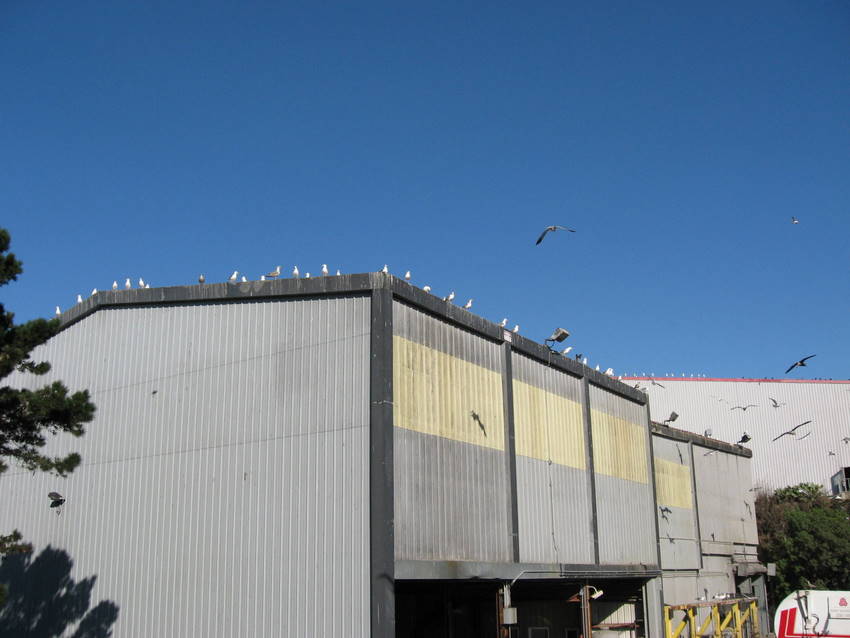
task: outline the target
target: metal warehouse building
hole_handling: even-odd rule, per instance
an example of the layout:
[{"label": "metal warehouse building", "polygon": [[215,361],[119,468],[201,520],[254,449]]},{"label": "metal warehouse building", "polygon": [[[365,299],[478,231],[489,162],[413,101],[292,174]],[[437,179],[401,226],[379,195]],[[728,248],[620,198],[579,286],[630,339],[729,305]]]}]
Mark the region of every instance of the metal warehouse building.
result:
[{"label": "metal warehouse building", "polygon": [[[731,379],[665,378],[634,377],[627,380],[631,386],[636,384],[649,395],[653,420],[665,420],[673,410],[680,414],[675,424],[678,428],[700,433],[710,429],[714,438],[731,442],[738,441],[745,430],[753,439],[747,444],[753,451],[753,481],[758,487],[775,488],[809,482],[822,485],[831,490],[830,479],[850,465],[850,384],[848,380]],[[793,436],[787,435],[774,442],[776,437],[796,426],[807,422]]]},{"label": "metal warehouse building", "polygon": [[[66,481],[10,469],[0,480],[0,520],[19,528],[37,548],[61,548],[72,558],[74,578],[96,577],[91,599],[112,601],[118,608],[115,636],[493,636],[516,613],[510,636],[578,638],[589,633],[583,622],[610,638],[662,637],[662,606],[739,592],[764,600],[747,449],[650,423],[647,395],[388,275],[375,274],[104,292],[63,314],[63,330],[33,355],[54,365],[47,378],[14,377],[16,386],[62,379],[73,389],[89,388],[99,411],[82,439],[51,442],[51,452],[79,450],[84,462]],[[66,498],[60,509],[50,508],[45,494],[55,489]],[[510,609],[503,611],[505,586],[510,583]]]}]

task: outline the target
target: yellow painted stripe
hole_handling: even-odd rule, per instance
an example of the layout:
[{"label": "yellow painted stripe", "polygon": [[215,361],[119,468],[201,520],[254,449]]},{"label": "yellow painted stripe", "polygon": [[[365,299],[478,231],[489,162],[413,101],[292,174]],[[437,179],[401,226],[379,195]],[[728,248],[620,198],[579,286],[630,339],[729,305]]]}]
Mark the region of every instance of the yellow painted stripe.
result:
[{"label": "yellow painted stripe", "polygon": [[591,409],[593,440],[594,468],[597,473],[641,483],[648,483],[646,436],[644,429],[640,426],[597,410]]},{"label": "yellow painted stripe", "polygon": [[657,500],[659,504],[687,509],[693,509],[692,486],[689,466],[666,460],[655,458],[655,475]]},{"label": "yellow painted stripe", "polygon": [[504,450],[504,425],[501,374],[398,336],[393,336],[393,382],[394,426],[498,450]]},{"label": "yellow painted stripe", "polygon": [[581,405],[576,402],[525,383],[514,380],[513,386],[516,454],[523,456],[548,461],[561,465],[581,469],[586,467],[584,436]]}]

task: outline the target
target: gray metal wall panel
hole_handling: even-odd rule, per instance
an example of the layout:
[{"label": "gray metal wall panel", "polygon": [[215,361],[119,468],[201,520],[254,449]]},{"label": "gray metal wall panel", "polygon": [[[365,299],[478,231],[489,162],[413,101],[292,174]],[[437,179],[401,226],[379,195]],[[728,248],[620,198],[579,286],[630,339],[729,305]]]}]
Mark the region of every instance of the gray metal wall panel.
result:
[{"label": "gray metal wall panel", "polygon": [[[48,544],[66,549],[75,562],[74,578],[98,576],[92,600],[111,599],[120,607],[114,635],[273,635],[284,625],[295,635],[363,636],[369,632],[368,433],[369,301],[366,297],[103,309],[68,328],[35,353],[54,364],[50,375],[36,384],[60,377],[73,388],[89,387],[99,411],[83,439],[52,443],[53,450],[79,450],[84,463],[65,481],[11,470],[3,477],[0,520],[13,521],[38,548]],[[67,498],[60,517],[46,506],[46,491],[57,490]],[[16,382],[33,384],[35,380],[19,377]]]},{"label": "gray metal wall panel", "polygon": [[[532,416],[521,413],[532,406],[522,405],[525,394],[515,393],[515,426],[517,445],[517,492],[519,523],[520,557],[522,562],[542,562],[588,564],[594,562],[589,479],[585,463],[581,401],[582,385],[580,379],[519,354],[512,353],[512,369],[515,382],[526,384],[537,390],[536,397],[540,403],[536,419],[553,419],[558,422],[525,422]],[[566,447],[575,448],[581,461],[580,467],[573,467],[557,462],[571,455]],[[553,397],[569,400],[575,407],[571,410],[568,403],[555,404]],[[543,438],[539,445],[533,445],[538,437]],[[529,456],[536,451],[539,458]]]},{"label": "gray metal wall panel", "polygon": [[593,563],[593,535],[588,488],[587,472],[525,457],[517,457],[517,470],[520,554],[521,562],[536,563],[559,563],[588,564]]},{"label": "gray metal wall panel", "polygon": [[[809,382],[698,380],[663,378],[657,379],[664,387],[652,385],[647,381],[635,381],[648,391],[653,421],[664,421],[674,409],[679,415],[674,427],[701,434],[711,428],[713,438],[732,443],[737,442],[745,430],[754,438],[745,445],[753,451],[752,468],[753,480],[756,485],[772,488],[811,482],[828,487],[830,477],[841,467],[850,466],[850,445],[845,445],[841,439],[848,435],[846,415],[850,409],[850,382]],[[772,438],[796,425],[812,419],[810,436],[803,439],[786,437],[772,444]],[[745,411],[731,408],[750,404],[758,406]],[[781,407],[773,408],[771,398],[776,399]],[[828,456],[829,451],[835,452],[836,456]]]},{"label": "gray metal wall panel", "polygon": [[[499,345],[397,301],[393,307],[394,353],[394,481],[395,551],[397,560],[472,560],[506,562],[512,560],[512,539],[510,531],[509,488],[504,441],[503,403],[501,377],[504,359]],[[416,344],[401,353],[403,344],[397,338]],[[477,422],[469,416],[474,412],[482,418]],[[417,405],[403,405],[406,400]]]},{"label": "gray metal wall panel", "polygon": [[508,523],[507,496],[508,490],[503,453],[456,441],[411,431],[403,428],[394,428],[395,488],[395,559],[508,562],[512,560],[512,548]]},{"label": "gray metal wall panel", "polygon": [[694,602],[700,597],[704,597],[704,592],[700,589],[696,571],[690,572],[664,572],[663,577],[664,603],[668,605],[674,605]]},{"label": "gray metal wall panel", "polygon": [[657,436],[651,436],[656,469],[656,482],[663,479],[659,475],[665,462],[682,468],[681,482],[687,481],[686,487],[691,504],[690,508],[681,506],[681,497],[665,501],[665,490],[656,485],[658,511],[657,511],[661,553],[663,569],[697,569],[700,565],[699,549],[696,523],[696,503],[692,493],[692,466],[689,444],[680,441],[676,441]]},{"label": "gray metal wall panel", "polygon": [[[593,441],[600,562],[604,564],[656,564],[658,560],[655,523],[655,507],[649,462],[650,446],[645,408],[595,386],[590,386],[590,400]],[[616,430],[620,426],[632,428],[627,438],[619,438],[625,432]],[[613,468],[619,476],[604,473],[606,467]],[[608,429],[604,421],[614,424],[614,429]],[[636,480],[627,479],[622,476],[633,476]],[[611,422],[606,415],[616,420]]]},{"label": "gray metal wall panel", "polygon": [[754,499],[755,492],[751,490],[750,459],[732,454],[727,454],[694,445],[694,463],[701,538],[705,554],[708,544],[712,544],[711,553],[734,554],[734,543],[754,545],[758,544]]}]

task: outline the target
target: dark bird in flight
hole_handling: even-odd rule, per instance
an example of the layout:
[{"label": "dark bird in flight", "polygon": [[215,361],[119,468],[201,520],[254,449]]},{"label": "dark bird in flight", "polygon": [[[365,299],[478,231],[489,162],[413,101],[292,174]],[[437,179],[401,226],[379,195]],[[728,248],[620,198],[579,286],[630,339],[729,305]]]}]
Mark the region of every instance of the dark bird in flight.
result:
[{"label": "dark bird in flight", "polygon": [[828,456],[836,456],[836,453],[833,451],[828,451]]},{"label": "dark bird in flight", "polygon": [[56,492],[49,492],[48,497],[51,501],[50,508],[56,508],[61,506],[65,501],[63,496]]},{"label": "dark bird in flight", "polygon": [[803,367],[807,366],[806,361],[816,356],[817,355],[811,355],[806,357],[805,357],[791,365],[784,373],[787,374],[796,367]]},{"label": "dark bird in flight", "polygon": [[745,406],[735,406],[730,409],[733,411],[736,409],[742,409],[740,410],[745,411],[749,408],[754,407],[758,407],[758,405],[756,404],[749,404]]},{"label": "dark bird in flight", "polygon": [[574,230],[563,226],[557,225],[551,225],[546,227],[537,240],[535,245],[539,245],[543,240],[547,234],[547,233],[562,230],[570,232],[577,232]]},{"label": "dark bird in flight", "polygon": [[843,437],[842,440],[845,444],[850,444],[850,437]]},{"label": "dark bird in flight", "polygon": [[782,433],[770,441],[773,442],[787,435],[796,436],[796,430],[812,422],[813,421],[809,420],[794,427],[788,431]]},{"label": "dark bird in flight", "polygon": [[665,520],[669,520],[669,514],[673,512],[672,511],[669,507],[665,506],[659,506],[659,510],[661,515]]},{"label": "dark bird in flight", "polygon": [[741,439],[736,443],[739,445],[749,442],[751,438],[746,431],[742,434]]},{"label": "dark bird in flight", "polygon": [[769,398],[771,402],[771,407],[776,408],[786,405],[786,403],[780,403],[775,399],[771,397],[769,397]]},{"label": "dark bird in flight", "polygon": [[799,222],[799,220],[794,216],[792,216],[791,219],[791,223],[794,224],[798,224]]},{"label": "dark bird in flight", "polygon": [[809,431],[806,433],[797,440],[799,440],[801,441],[810,436],[812,433],[813,432]]},{"label": "dark bird in flight", "polygon": [[665,386],[658,382],[653,378],[650,379],[652,385],[661,387],[662,389],[666,389]]},{"label": "dark bird in flight", "polygon": [[475,411],[471,411],[471,416],[473,420],[477,423],[479,427],[482,431],[485,437],[487,436],[486,428],[481,420],[479,415]]}]

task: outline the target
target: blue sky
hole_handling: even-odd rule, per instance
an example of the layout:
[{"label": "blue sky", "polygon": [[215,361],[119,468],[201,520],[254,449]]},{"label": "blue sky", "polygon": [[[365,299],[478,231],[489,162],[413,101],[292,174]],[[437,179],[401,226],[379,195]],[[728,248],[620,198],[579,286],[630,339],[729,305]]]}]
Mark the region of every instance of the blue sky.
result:
[{"label": "blue sky", "polygon": [[[817,358],[788,377],[850,378],[850,5],[846,2],[646,3],[407,3],[335,4],[259,2],[120,2],[5,0],[0,9],[0,212],[26,272],[0,295],[19,320],[42,316],[118,279],[145,277],[153,286],[224,280],[235,268],[254,278],[278,265],[317,273],[322,263],[350,272],[413,270],[413,283],[474,300],[474,313],[520,324],[522,334],[541,341],[560,325],[591,362],[620,373],[701,374],[717,377],[780,377],[793,360],[816,352]],[[548,224],[565,224],[579,232],[550,235],[539,247],[534,239]]]}]

